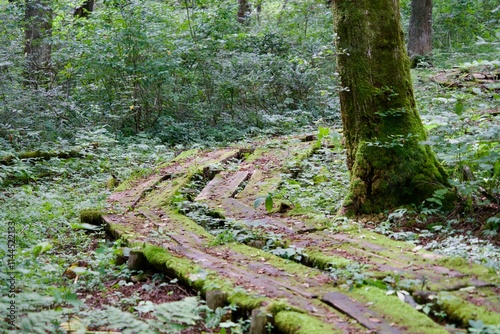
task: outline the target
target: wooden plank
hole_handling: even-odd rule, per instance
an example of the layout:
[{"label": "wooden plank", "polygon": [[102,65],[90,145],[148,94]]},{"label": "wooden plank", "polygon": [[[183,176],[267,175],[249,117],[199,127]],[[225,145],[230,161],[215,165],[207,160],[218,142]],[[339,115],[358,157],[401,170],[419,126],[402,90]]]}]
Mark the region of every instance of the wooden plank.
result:
[{"label": "wooden plank", "polygon": [[248,177],[249,171],[238,171],[236,172],[223,172],[216,175],[206,186],[200,193],[196,198],[195,201],[212,200],[216,201],[224,198],[228,198],[233,196],[237,190],[238,186]]},{"label": "wooden plank", "polygon": [[327,304],[335,308],[343,313],[359,322],[362,325],[370,330],[380,333],[387,333],[396,334],[401,333],[397,328],[393,327],[388,323],[378,314],[364,306],[358,303],[353,302],[349,297],[339,292],[328,292],[320,299]]}]

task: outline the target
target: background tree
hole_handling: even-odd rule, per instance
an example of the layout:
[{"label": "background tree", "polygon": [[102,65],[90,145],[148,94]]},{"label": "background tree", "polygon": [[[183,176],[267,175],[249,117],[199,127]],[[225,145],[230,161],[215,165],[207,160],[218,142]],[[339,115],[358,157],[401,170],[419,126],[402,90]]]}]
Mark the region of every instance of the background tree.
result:
[{"label": "background tree", "polygon": [[338,64],[342,87],[340,92],[341,112],[347,151],[347,162],[351,179],[349,193],[344,202],[344,208],[347,213],[367,213],[378,212],[405,204],[418,203],[432,196],[433,192],[447,183],[447,178],[430,147],[418,144],[427,137],[418,113],[414,97],[409,65],[409,59],[406,52],[400,18],[399,1],[385,0],[337,0],[333,2],[335,29],[337,34]]},{"label": "background tree", "polygon": [[25,26],[24,30],[25,36],[25,45],[24,52],[26,56],[26,65],[25,78],[28,84],[37,87],[41,84],[49,82],[51,74],[51,48],[52,26],[52,12],[50,0],[27,0],[25,4]]},{"label": "background tree", "polygon": [[88,17],[93,10],[94,4],[94,0],[89,0],[85,1],[79,6],[75,8],[74,15],[76,17],[81,17],[85,18]]},{"label": "background tree", "polygon": [[430,61],[430,57],[432,53],[432,0],[411,0],[411,13],[408,34],[408,51],[411,61],[411,67],[415,68],[420,60],[426,61]]},{"label": "background tree", "polygon": [[238,18],[238,22],[243,23],[245,22],[250,11],[250,5],[248,1],[246,0],[238,0],[238,10],[237,14]]}]

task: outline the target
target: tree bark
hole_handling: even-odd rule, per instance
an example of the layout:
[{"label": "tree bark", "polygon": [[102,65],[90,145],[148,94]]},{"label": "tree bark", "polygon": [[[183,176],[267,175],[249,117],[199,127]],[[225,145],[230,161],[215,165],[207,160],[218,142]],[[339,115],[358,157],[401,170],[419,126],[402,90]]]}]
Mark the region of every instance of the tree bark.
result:
[{"label": "tree bark", "polygon": [[50,81],[51,69],[51,48],[52,26],[52,12],[50,0],[27,0],[25,6],[25,46],[24,50],[26,57],[26,66],[25,75],[26,83],[36,88]]},{"label": "tree bark", "polygon": [[399,0],[334,0],[333,5],[335,29],[337,35],[338,67],[342,88],[340,93],[341,111],[347,154],[347,163],[350,173],[350,188],[343,205],[343,213],[348,214],[371,213],[379,212],[406,204],[418,203],[432,196],[434,191],[447,185],[447,177],[429,146],[420,145],[419,141],[426,140],[426,134],[417,110],[414,97],[409,66],[409,59],[406,53],[400,19]]},{"label": "tree bark", "polygon": [[411,61],[411,67],[413,68],[417,66],[420,60],[423,60],[429,63],[432,52],[432,0],[412,0],[411,5],[411,12],[408,37],[408,51]]},{"label": "tree bark", "polygon": [[249,8],[250,6],[247,0],[238,0],[238,4],[239,2],[237,17],[238,15],[238,22],[243,23],[245,23],[246,22],[249,11]]}]

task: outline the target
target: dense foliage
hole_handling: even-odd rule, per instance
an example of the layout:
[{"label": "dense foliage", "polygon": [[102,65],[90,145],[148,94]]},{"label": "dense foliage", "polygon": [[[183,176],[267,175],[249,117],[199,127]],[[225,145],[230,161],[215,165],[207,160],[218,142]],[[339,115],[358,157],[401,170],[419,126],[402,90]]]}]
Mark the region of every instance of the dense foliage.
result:
[{"label": "dense foliage", "polygon": [[[146,6],[143,1],[104,1],[88,19],[72,17],[70,4],[63,2],[58,4],[54,21],[51,81],[43,90],[20,95],[22,87],[10,84],[5,88],[3,117],[6,121],[3,136],[14,133],[19,140],[34,131],[45,129],[43,136],[49,140],[54,133],[69,135],[75,127],[105,125],[113,132],[126,135],[147,131],[169,143],[186,143],[196,141],[225,141],[241,138],[245,133],[282,132],[305,125],[320,117],[333,118],[336,102],[333,96],[335,84],[332,42],[331,25],[331,14],[327,7],[319,2],[290,2],[284,9],[278,3],[270,4],[264,14],[253,13],[247,19],[249,24],[240,24],[235,20],[237,3],[233,1],[217,1],[195,4],[150,1]],[[2,14],[7,23],[3,34],[5,71],[1,74],[19,84],[22,62],[20,24],[23,13],[19,5],[10,4]],[[25,105],[33,106],[27,111]],[[1,80],[5,84],[13,81]]]}]

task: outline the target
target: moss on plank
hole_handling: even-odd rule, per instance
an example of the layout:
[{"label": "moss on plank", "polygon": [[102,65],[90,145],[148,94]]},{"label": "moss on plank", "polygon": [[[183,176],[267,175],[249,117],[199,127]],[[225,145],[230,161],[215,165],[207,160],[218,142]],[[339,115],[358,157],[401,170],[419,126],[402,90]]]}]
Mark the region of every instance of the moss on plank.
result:
[{"label": "moss on plank", "polygon": [[321,272],[313,268],[304,267],[304,265],[295,262],[291,260],[284,259],[265,251],[242,244],[236,243],[231,243],[220,247],[230,248],[236,252],[255,258],[259,258],[264,259],[264,261],[278,268],[282,268],[288,273],[302,276],[308,273],[308,277],[314,277],[320,274]]},{"label": "moss on plank", "polygon": [[128,190],[132,188],[137,185],[140,181],[141,180],[153,174],[156,171],[153,169],[139,169],[141,170],[136,170],[128,179],[120,183],[114,190],[117,192]]},{"label": "moss on plank", "polygon": [[454,323],[458,324],[463,327],[468,327],[471,320],[479,320],[488,325],[496,325],[500,324],[500,314],[491,311],[482,306],[476,306],[448,292],[442,292],[438,294],[438,300],[437,302],[440,309],[446,313],[447,319]]},{"label": "moss on plank", "polygon": [[102,211],[101,211],[97,209],[84,209],[80,211],[80,222],[99,226],[103,224],[104,222],[102,218]]},{"label": "moss on plank", "polygon": [[500,276],[496,273],[494,269],[488,268],[478,264],[472,263],[465,259],[460,257],[443,257],[436,262],[441,265],[450,269],[452,269],[468,275],[469,277],[473,277],[489,282],[496,283],[500,283]]},{"label": "moss on plank", "polygon": [[193,156],[199,153],[200,150],[198,149],[191,149],[182,152],[172,159],[171,162],[178,162],[184,160]]},{"label": "moss on plank", "polygon": [[135,242],[137,238],[137,235],[131,227],[126,225],[111,223],[107,223],[106,226],[106,230],[116,239],[123,239],[126,243],[130,244]]},{"label": "moss on plank", "polygon": [[323,322],[319,319],[310,315],[293,311],[279,311],[274,317],[274,325],[280,332],[290,334],[322,334],[343,333],[343,331],[334,328],[330,325]]},{"label": "moss on plank", "polygon": [[242,289],[232,289],[232,288],[225,291],[224,292],[228,293],[228,299],[227,299],[230,304],[236,305],[244,311],[247,312],[260,307],[268,298],[260,296],[250,295],[247,293],[240,290]]},{"label": "moss on plank", "polygon": [[307,264],[311,266],[319,269],[336,268],[344,268],[353,262],[343,257],[341,257],[330,255],[325,255],[324,251],[305,248],[305,252],[307,255],[307,261],[306,259]]},{"label": "moss on plank", "polygon": [[190,182],[194,174],[193,172],[188,174],[177,177],[172,180],[168,180],[163,182],[158,185],[156,190],[147,194],[141,205],[160,208],[167,207],[171,204],[174,197],[179,193],[180,189]]},{"label": "moss on plank", "polygon": [[233,284],[228,280],[221,278],[215,271],[204,269],[191,260],[173,255],[163,248],[146,243],[143,247],[144,254],[149,262],[158,269],[176,277],[184,284],[191,287],[204,294],[209,290],[218,289],[227,295],[228,302],[237,306],[243,310],[248,311],[260,307],[263,302],[267,300],[267,298],[248,293],[240,288],[235,288]]},{"label": "moss on plank", "polygon": [[181,224],[182,228],[190,231],[195,233],[199,236],[203,237],[209,243],[215,239],[215,237],[204,229],[203,227],[199,225],[195,222],[182,214],[175,212],[171,210],[166,212],[166,216],[175,221]]}]

